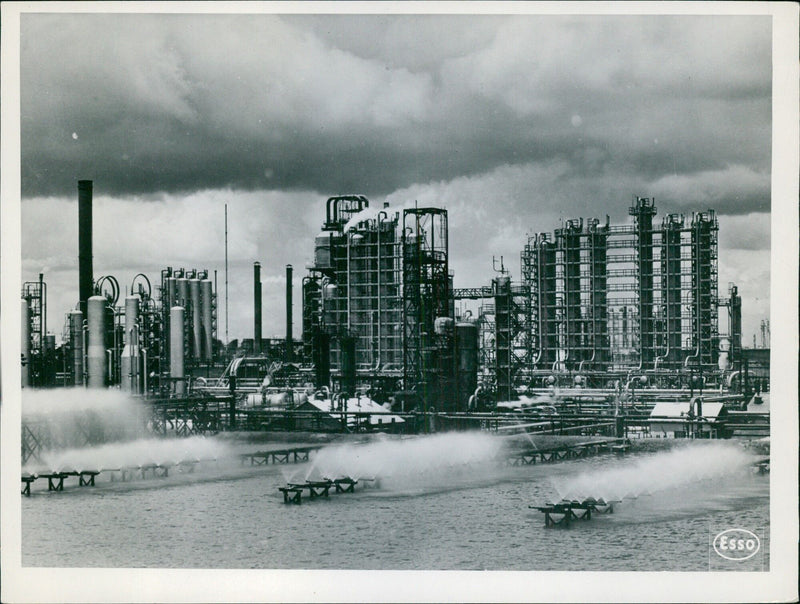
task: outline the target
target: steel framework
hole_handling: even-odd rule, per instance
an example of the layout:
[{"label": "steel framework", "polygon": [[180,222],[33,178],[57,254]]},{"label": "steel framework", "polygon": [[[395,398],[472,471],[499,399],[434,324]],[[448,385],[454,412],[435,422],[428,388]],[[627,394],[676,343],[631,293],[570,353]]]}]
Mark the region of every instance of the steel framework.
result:
[{"label": "steel framework", "polygon": [[529,237],[521,255],[523,284],[530,286],[531,324],[531,365],[534,370],[598,373],[636,369],[643,371],[686,368],[706,373],[716,371],[718,362],[717,234],[718,224],[713,211],[694,213],[689,221],[683,215],[669,214],[654,228],[656,209],[653,199],[637,197],[628,212],[634,219],[629,225],[602,224],[596,219],[567,220],[553,235],[539,233]]},{"label": "steel framework", "polygon": [[452,318],[451,279],[449,272],[447,211],[439,208],[388,209],[373,210],[364,196],[341,196],[329,198],[327,205],[327,219],[315,241],[315,257],[303,282],[303,335],[306,358],[311,358],[319,369],[318,386],[325,385],[327,372],[342,379],[343,359],[340,345],[331,345],[331,341],[354,337],[356,371],[361,378],[403,380],[405,390],[416,390],[423,401],[436,399],[428,396],[439,371],[442,342],[435,337],[435,321],[439,318]]},{"label": "steel framework", "polygon": [[492,383],[497,401],[515,399],[515,385],[526,380],[532,357],[532,319],[531,288],[524,284],[513,284],[510,278],[504,274],[492,280],[492,285],[478,288],[461,288],[452,290],[452,300],[470,299],[488,301],[480,306],[477,324],[479,332],[480,349],[482,353],[479,357],[479,372],[483,379]]},{"label": "steel framework", "polygon": [[448,259],[448,219],[447,210],[439,208],[415,208],[404,210],[402,236],[403,279],[402,294],[403,348],[403,376],[406,387],[416,385],[423,401],[427,402],[435,385],[430,370],[434,365],[434,323],[437,318],[451,317],[450,283]]}]

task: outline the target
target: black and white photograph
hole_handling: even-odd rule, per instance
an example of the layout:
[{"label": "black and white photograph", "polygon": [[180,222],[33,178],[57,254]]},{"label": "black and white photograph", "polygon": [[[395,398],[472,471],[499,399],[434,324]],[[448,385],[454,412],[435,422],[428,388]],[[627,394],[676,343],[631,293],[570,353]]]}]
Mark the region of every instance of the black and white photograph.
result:
[{"label": "black and white photograph", "polygon": [[797,599],[798,103],[798,7],[792,3],[332,3],[4,2],[2,23],[2,532],[3,602],[319,601],[792,601]]}]

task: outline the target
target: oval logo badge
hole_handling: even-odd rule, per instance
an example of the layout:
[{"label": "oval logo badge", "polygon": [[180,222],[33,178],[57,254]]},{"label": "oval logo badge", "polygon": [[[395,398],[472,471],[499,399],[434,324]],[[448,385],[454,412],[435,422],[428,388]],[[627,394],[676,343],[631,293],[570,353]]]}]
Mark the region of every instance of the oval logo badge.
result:
[{"label": "oval logo badge", "polygon": [[734,561],[741,561],[749,559],[759,551],[760,547],[760,541],[757,535],[750,531],[745,529],[729,529],[720,533],[714,538],[713,545],[714,549],[718,555],[726,559]]}]

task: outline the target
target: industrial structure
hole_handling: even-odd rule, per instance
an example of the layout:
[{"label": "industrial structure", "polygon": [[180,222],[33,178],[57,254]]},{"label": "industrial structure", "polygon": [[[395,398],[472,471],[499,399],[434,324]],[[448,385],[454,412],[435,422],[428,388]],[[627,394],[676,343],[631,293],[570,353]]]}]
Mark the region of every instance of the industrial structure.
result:
[{"label": "industrial structure", "polygon": [[429,408],[448,409],[465,409],[476,380],[477,350],[473,324],[454,324],[452,277],[449,270],[447,210],[439,208],[370,209],[368,198],[358,195],[328,198],[322,232],[316,237],[314,259],[303,282],[303,338],[307,357],[314,360],[317,386],[327,386],[332,376],[339,382],[343,391],[352,394],[357,382],[368,383],[374,388],[395,391],[400,398],[406,396]]},{"label": "industrial structure", "polygon": [[[476,319],[480,342],[480,379],[484,393],[491,392],[495,401],[510,401],[521,391],[552,386],[609,388],[636,375],[652,386],[674,388],[719,385],[742,372],[741,301],[736,284],[729,284],[728,297],[718,297],[717,258],[718,223],[713,210],[690,215],[670,214],[654,225],[656,210],[653,199],[636,197],[629,210],[633,223],[615,226],[595,218],[567,220],[552,233],[541,232],[529,236],[521,255],[521,283],[513,283],[502,262],[490,286],[453,289],[454,300],[481,300]],[[719,335],[719,309],[727,310],[727,334]]]},{"label": "industrial structure", "polygon": [[633,218],[632,224],[614,225],[594,219],[568,220],[552,234],[540,233],[530,236],[521,256],[523,284],[530,288],[530,336],[528,342],[529,367],[534,375],[556,372],[577,372],[596,381],[609,373],[634,371],[667,377],[688,370],[708,376],[718,373],[720,345],[718,318],[720,305],[729,308],[729,358],[738,357],[741,349],[741,303],[736,286],[731,287],[729,300],[718,298],[717,242],[718,224],[714,211],[692,213],[691,219],[679,214],[666,215],[659,225],[653,223],[656,210],[653,199],[636,197],[628,212]]},{"label": "industrial structure", "polygon": [[120,285],[113,276],[94,277],[92,265],[92,181],[78,181],[79,219],[79,301],[66,317],[62,346],[56,349],[54,336],[46,331],[46,285],[41,274],[38,282],[25,282],[22,291],[22,387],[58,386],[116,387],[134,394],[168,395],[184,393],[187,376],[213,364],[217,357],[216,326],[216,288],[210,279],[208,270],[167,268],[161,271],[161,281],[154,292],[147,276],[141,273],[134,277],[124,301],[120,304]]},{"label": "industrial structure", "polygon": [[[529,235],[521,254],[521,280],[513,281],[501,258],[489,285],[457,289],[450,269],[448,211],[437,207],[374,208],[362,194],[328,198],[322,230],[314,240],[314,256],[302,281],[302,341],[292,341],[292,265],[286,265],[286,337],[266,341],[262,336],[261,263],[253,264],[253,338],[232,346],[218,342],[216,276],[207,269],[166,267],[154,287],[144,273],[137,274],[120,303],[120,286],[112,275],[95,278],[92,265],[92,181],[78,182],[79,253],[79,299],[66,318],[62,347],[46,327],[47,288],[43,276],[22,286],[22,386],[62,386],[115,387],[137,395],[169,399],[193,396],[230,397],[231,426],[236,416],[236,392],[241,393],[241,406],[346,413],[349,400],[369,400],[394,412],[490,412],[531,395],[562,389],[581,390],[600,406],[634,385],[663,393],[713,388],[745,393],[769,389],[769,357],[742,352],[742,301],[735,283],[720,298],[717,271],[717,220],[713,210],[684,215],[670,214],[657,221],[654,199],[635,197],[629,209],[630,223],[617,226],[594,218],[565,220],[557,230]],[[462,310],[469,300],[479,304],[476,312]],[[727,328],[720,333],[720,312],[727,314]],[[762,324],[762,344],[767,343],[768,324]]]}]

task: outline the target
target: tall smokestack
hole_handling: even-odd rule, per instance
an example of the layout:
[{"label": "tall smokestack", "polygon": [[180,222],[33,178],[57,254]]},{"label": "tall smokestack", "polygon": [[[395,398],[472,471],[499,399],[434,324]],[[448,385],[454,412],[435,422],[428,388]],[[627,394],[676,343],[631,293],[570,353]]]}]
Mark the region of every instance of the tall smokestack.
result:
[{"label": "tall smokestack", "polygon": [[261,288],[260,269],[261,267],[260,262],[255,262],[254,265],[254,353],[261,353],[262,329],[262,299]]},{"label": "tall smokestack", "polygon": [[293,346],[292,333],[292,272],[293,268],[291,264],[287,264],[286,267],[286,343],[285,360],[287,363],[292,361],[292,350]]},{"label": "tall smokestack", "polygon": [[93,295],[92,221],[92,194],[93,184],[91,180],[79,180],[78,186],[79,258],[79,299],[80,309],[85,318],[87,315],[87,299]]}]

